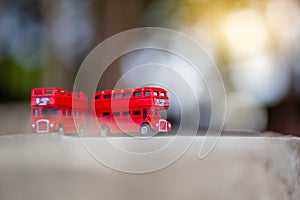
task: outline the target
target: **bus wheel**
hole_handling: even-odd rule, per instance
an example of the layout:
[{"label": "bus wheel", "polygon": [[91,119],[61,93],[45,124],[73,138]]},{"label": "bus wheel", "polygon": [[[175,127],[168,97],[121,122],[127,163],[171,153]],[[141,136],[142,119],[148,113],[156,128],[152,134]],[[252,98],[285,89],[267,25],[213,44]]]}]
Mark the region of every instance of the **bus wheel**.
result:
[{"label": "bus wheel", "polygon": [[103,126],[100,131],[100,136],[105,137],[103,136],[108,136],[110,132],[109,128],[107,126]]},{"label": "bus wheel", "polygon": [[62,125],[59,125],[58,131],[60,135],[64,135],[64,129]]},{"label": "bus wheel", "polygon": [[79,136],[83,136],[84,134],[84,130],[82,124],[79,128],[79,133],[78,131]]},{"label": "bus wheel", "polygon": [[151,134],[152,132],[152,131],[149,125],[147,124],[142,124],[140,128],[140,133],[145,136]]}]

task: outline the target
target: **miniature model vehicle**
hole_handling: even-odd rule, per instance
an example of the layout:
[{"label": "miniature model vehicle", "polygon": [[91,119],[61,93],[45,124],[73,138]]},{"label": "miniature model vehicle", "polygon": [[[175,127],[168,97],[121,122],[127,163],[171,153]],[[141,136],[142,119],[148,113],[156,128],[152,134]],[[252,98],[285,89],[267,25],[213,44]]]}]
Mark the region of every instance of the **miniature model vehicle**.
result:
[{"label": "miniature model vehicle", "polygon": [[96,119],[98,123],[99,131],[101,135],[107,135],[108,133],[123,132],[139,132],[143,135],[148,135],[154,132],[168,132],[171,128],[171,123],[161,117],[161,112],[169,109],[169,100],[167,95],[167,91],[161,88],[149,87],[141,88],[115,90],[107,90],[95,93],[91,101],[90,116],[91,121]]},{"label": "miniature model vehicle", "polygon": [[85,93],[81,92],[76,93],[74,92],[69,93],[67,90],[59,88],[33,88],[31,96],[32,117],[31,124],[32,132],[52,132],[57,131],[61,134],[68,133],[74,133],[78,131],[81,135],[86,127],[86,116],[88,109],[87,102],[88,104],[88,99]]}]

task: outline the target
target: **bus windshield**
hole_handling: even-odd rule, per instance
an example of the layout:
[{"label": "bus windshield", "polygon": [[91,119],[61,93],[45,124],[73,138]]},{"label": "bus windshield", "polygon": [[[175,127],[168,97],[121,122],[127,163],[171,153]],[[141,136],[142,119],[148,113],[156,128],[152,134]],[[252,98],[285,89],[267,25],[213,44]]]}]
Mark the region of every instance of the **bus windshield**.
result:
[{"label": "bus windshield", "polygon": [[55,108],[43,108],[42,111],[42,116],[49,116],[50,115],[51,116],[58,115],[59,110]]}]

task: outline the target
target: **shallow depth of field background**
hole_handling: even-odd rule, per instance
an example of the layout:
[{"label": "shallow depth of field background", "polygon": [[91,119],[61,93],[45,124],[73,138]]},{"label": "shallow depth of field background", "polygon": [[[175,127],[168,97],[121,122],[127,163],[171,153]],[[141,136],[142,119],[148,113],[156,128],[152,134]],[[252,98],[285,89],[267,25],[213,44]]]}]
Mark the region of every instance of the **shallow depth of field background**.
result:
[{"label": "shallow depth of field background", "polygon": [[[225,128],[229,129],[264,130],[271,130],[300,136],[300,0],[294,0],[194,0],[87,0],[83,1],[71,0],[52,1],[44,0],[0,0],[0,90],[1,134],[22,131],[30,126],[29,102],[31,87],[60,87],[72,89],[74,79],[77,71],[83,60],[92,49],[102,41],[115,34],[133,28],[148,26],[155,26],[173,29],[184,33],[198,41],[208,52],[219,68],[224,80],[228,101],[227,115],[228,119]],[[118,59],[107,71],[106,76],[101,79],[99,89],[111,89],[118,80],[122,73],[130,68],[131,58],[133,63],[137,56],[148,56],[137,54]],[[200,83],[194,82],[194,88],[201,87]],[[183,66],[172,64],[185,70]],[[205,108],[205,101],[201,106]],[[151,56],[145,59],[151,60]]]}]

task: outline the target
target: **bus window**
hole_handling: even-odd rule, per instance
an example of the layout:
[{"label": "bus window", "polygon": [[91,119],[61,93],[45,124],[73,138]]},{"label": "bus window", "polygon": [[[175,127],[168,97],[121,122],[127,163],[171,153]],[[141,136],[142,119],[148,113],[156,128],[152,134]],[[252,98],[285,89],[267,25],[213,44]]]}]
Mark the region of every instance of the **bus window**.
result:
[{"label": "bus window", "polygon": [[155,115],[158,116],[158,112],[159,113],[157,108],[156,110],[155,108]]},{"label": "bus window", "polygon": [[146,91],[145,93],[144,91],[144,96],[150,96],[151,95],[150,91]]},{"label": "bus window", "polygon": [[121,115],[125,116],[129,116],[130,115],[128,111],[126,111],[121,113],[123,114]]},{"label": "bus window", "polygon": [[154,96],[158,96],[158,92],[156,91],[154,91],[153,94]]},{"label": "bus window", "polygon": [[113,116],[120,116],[120,112],[115,112],[114,111]]},{"label": "bus window", "polygon": [[76,116],[77,114],[76,110],[75,112],[74,110],[73,115]]},{"label": "bus window", "polygon": [[132,114],[135,115],[140,115],[141,113],[138,109],[137,111],[133,111]]},{"label": "bus window", "polygon": [[95,100],[100,100],[102,98],[100,97],[102,96],[98,95],[96,97],[95,95]]},{"label": "bus window", "polygon": [[52,94],[52,90],[47,90],[46,89],[45,94]]},{"label": "bus window", "polygon": [[111,95],[109,94],[105,95],[104,94],[104,99],[110,99],[111,97]]},{"label": "bus window", "polygon": [[63,116],[66,116],[66,111],[64,109],[62,112]]},{"label": "bus window", "polygon": [[34,116],[39,116],[39,109],[36,108],[33,110]]},{"label": "bus window", "polygon": [[124,92],[123,97],[128,98],[132,95],[129,93],[125,93]]},{"label": "bus window", "polygon": [[142,93],[140,92],[134,92],[134,96],[137,97],[143,96],[142,95]]},{"label": "bus window", "polygon": [[146,119],[147,117],[147,113],[146,109],[143,109],[143,119]]},{"label": "bus window", "polygon": [[70,111],[68,111],[68,116],[71,116],[72,114],[72,112]]},{"label": "bus window", "polygon": [[81,117],[82,116],[82,112],[78,112],[79,116]]},{"label": "bus window", "polygon": [[34,94],[37,95],[41,95],[43,93],[39,90],[34,90]]},{"label": "bus window", "polygon": [[120,98],[121,96],[121,94],[115,94],[114,93],[113,98]]},{"label": "bus window", "polygon": [[161,91],[160,96],[165,96],[165,94],[166,93],[162,92]]},{"label": "bus window", "polygon": [[43,109],[42,110],[42,115],[44,116],[48,116],[48,110],[49,109],[45,108]]},{"label": "bus window", "polygon": [[110,116],[110,112],[104,112],[103,115],[103,117],[109,117]]},{"label": "bus window", "polygon": [[50,109],[50,115],[57,115],[59,111],[58,109]]}]

